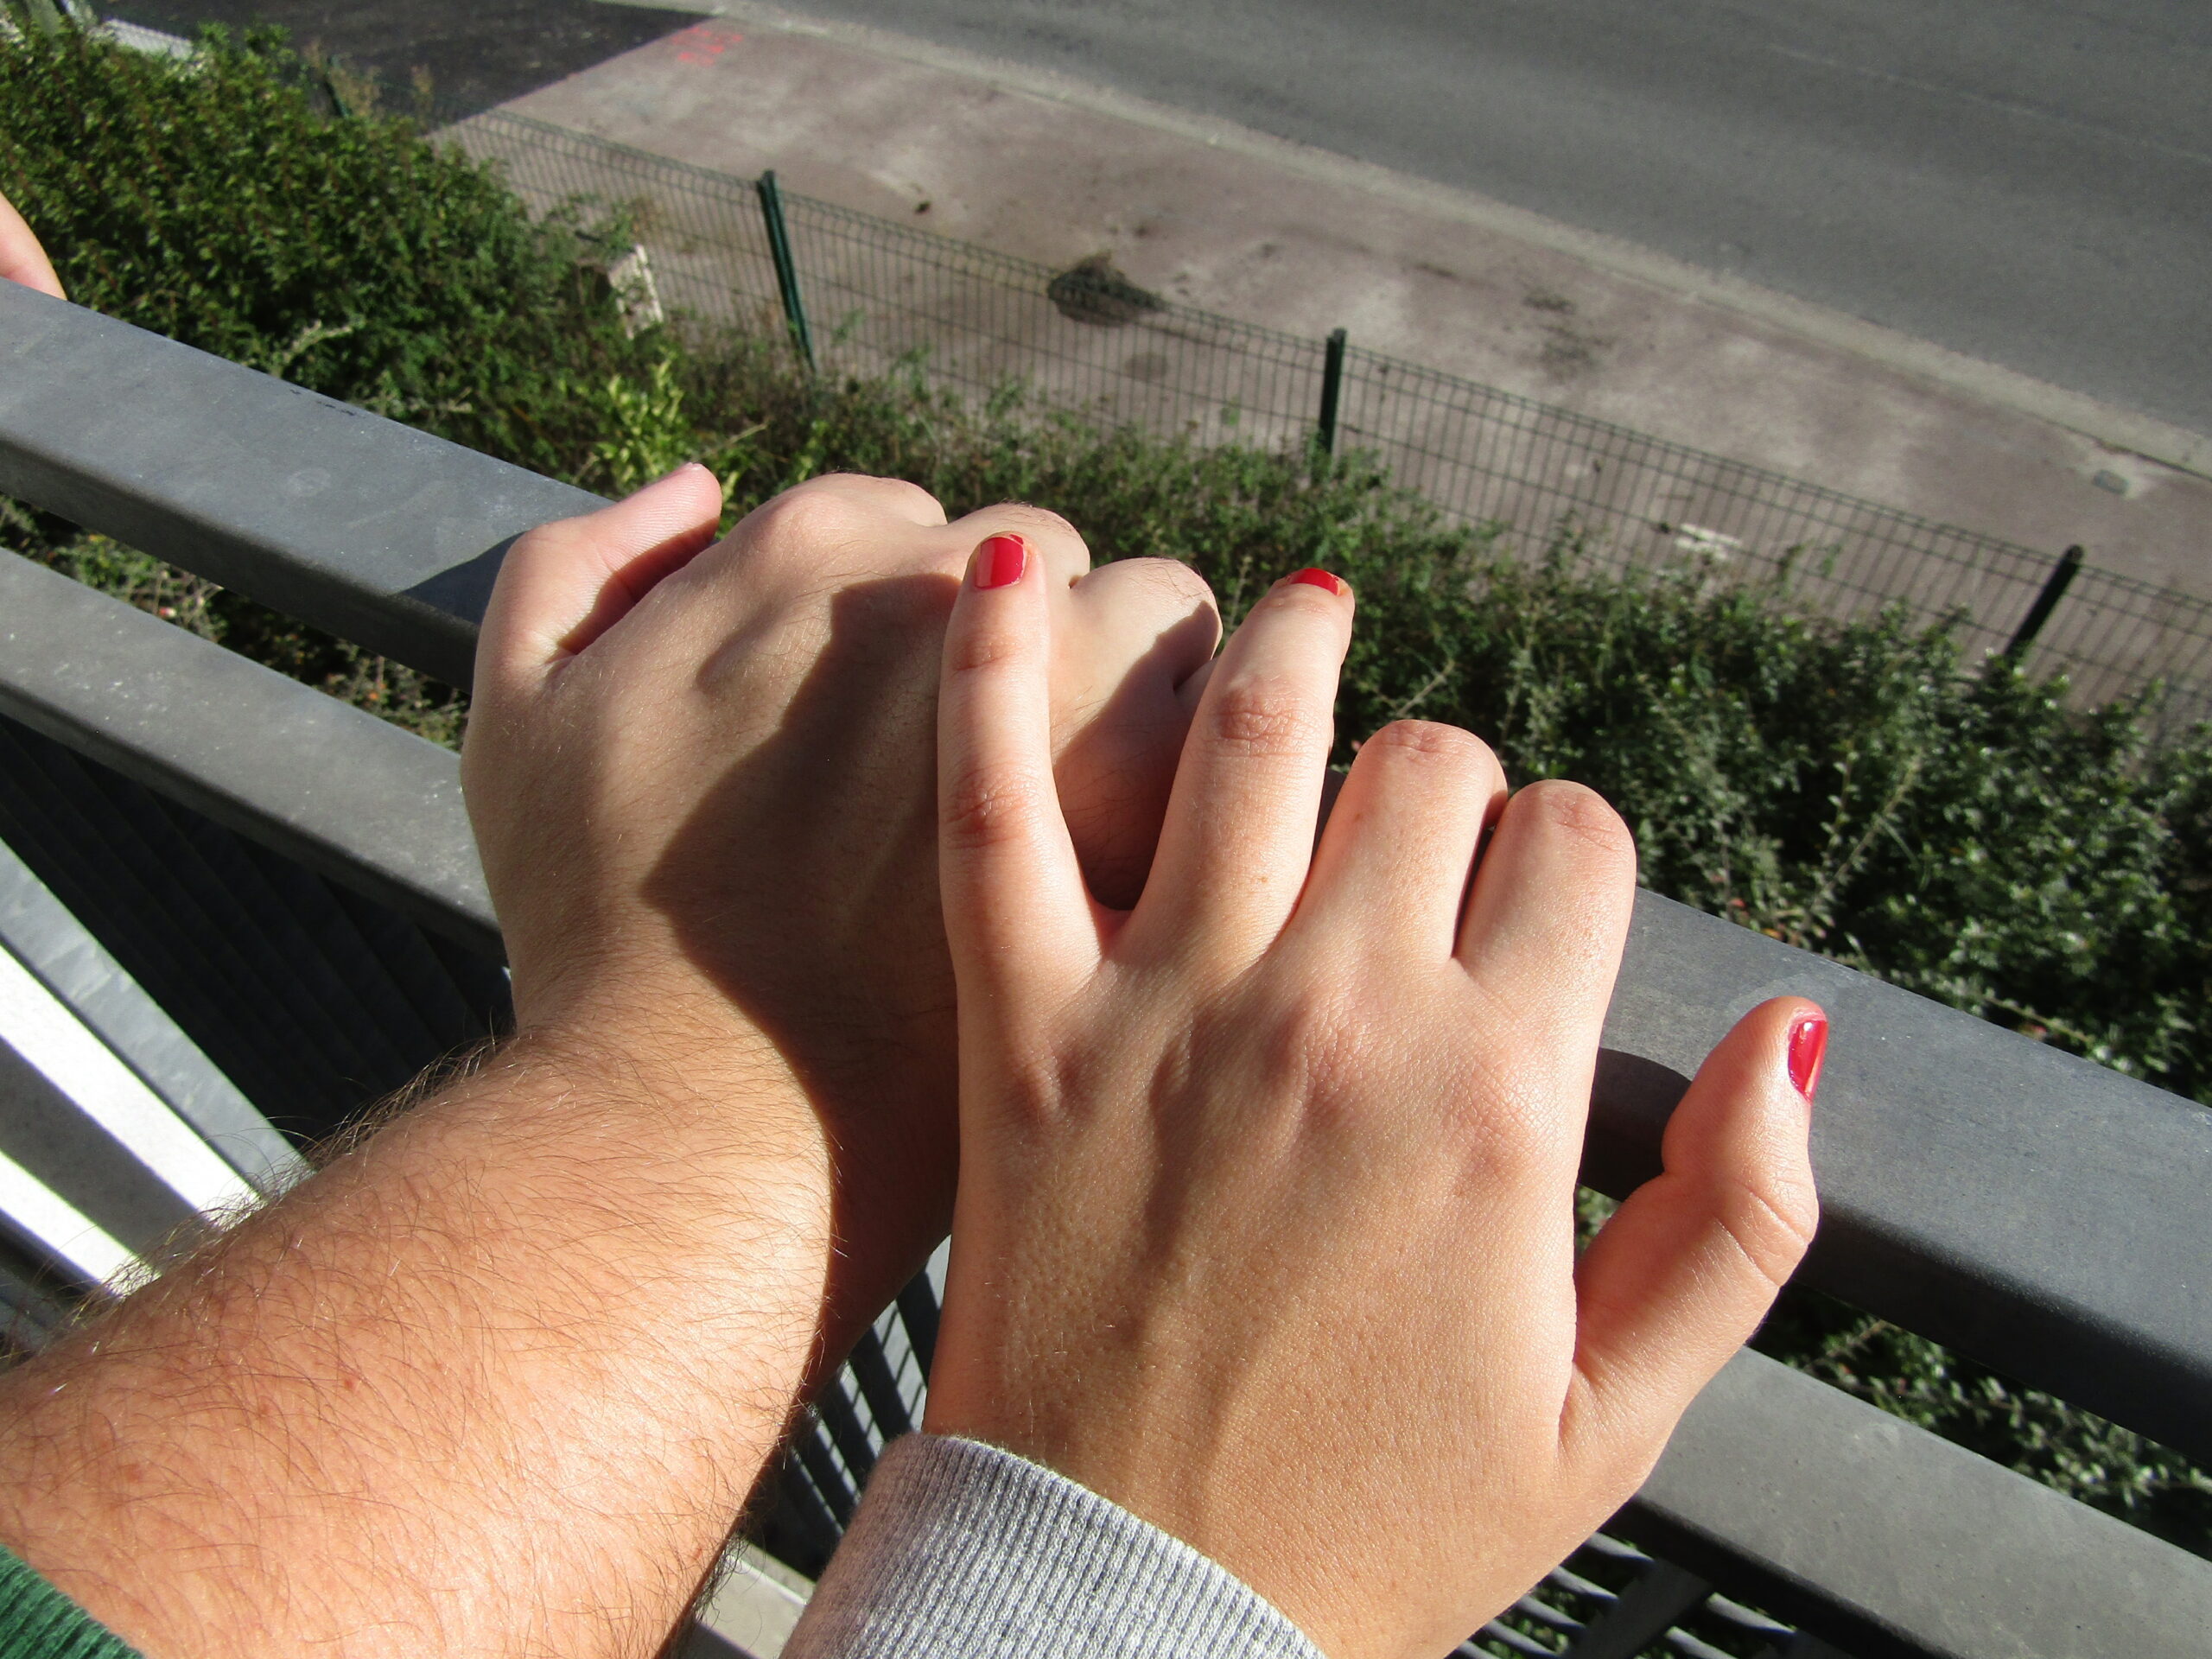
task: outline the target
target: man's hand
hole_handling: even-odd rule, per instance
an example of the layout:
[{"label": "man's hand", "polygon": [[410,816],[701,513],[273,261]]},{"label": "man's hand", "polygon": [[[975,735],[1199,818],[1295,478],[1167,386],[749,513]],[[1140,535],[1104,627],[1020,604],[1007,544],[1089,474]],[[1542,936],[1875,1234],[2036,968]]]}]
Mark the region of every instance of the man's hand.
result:
[{"label": "man's hand", "polygon": [[1666,1173],[1630,1197],[1578,1265],[1573,1228],[1576,1172],[1600,1029],[1630,918],[1636,860],[1627,830],[1600,798],[1573,784],[1538,784],[1510,798],[1491,752],[1465,731],[1408,721],[1363,745],[1315,849],[1332,706],[1353,609],[1342,584],[1318,571],[1276,585],[1216,664],[1193,722],[1147,887],[1126,915],[1094,901],[1056,811],[1046,722],[1046,585],[1033,569],[1012,583],[965,588],[947,636],[940,737],[943,880],[960,999],[963,1167],[927,1427],[995,1443],[1058,1470],[1194,1546],[1268,1597],[1334,1659],[1409,1659],[1446,1652],[1535,1581],[1635,1491],[1691,1397],[1751,1332],[1807,1246],[1816,1211],[1805,1145],[1823,1020],[1812,1004],[1783,997],[1752,1011],[1707,1062],[1666,1132]]},{"label": "man's hand", "polygon": [[718,1079],[788,1099],[826,1201],[835,1175],[834,1266],[822,1362],[833,1364],[948,1226],[957,1154],[954,997],[936,884],[933,702],[943,626],[969,555],[990,536],[1016,536],[1049,573],[1053,741],[1088,870],[1107,892],[1135,896],[1147,866],[1197,682],[1218,637],[1218,619],[1202,580],[1166,560],[1124,561],[1092,573],[1082,539],[1057,516],[1018,505],[988,508],[951,524],[927,493],[893,480],[827,476],[778,497],[705,553],[721,499],[711,476],[694,467],[601,514],[534,531],[512,550],[485,624],[464,772],[472,815],[509,949],[520,1028],[564,1047],[682,1072],[710,1100]]},{"label": "man's hand", "polygon": [[[0,1539],[152,1659],[314,1654],[634,1659],[658,1651],[717,1556],[801,1387],[922,1257],[948,1209],[953,1156],[950,992],[933,880],[931,714],[942,625],[968,552],[992,534],[1018,534],[1049,569],[1065,772],[1102,807],[1091,843],[1106,874],[1141,874],[1194,675],[1208,658],[1217,624],[1196,578],[1154,563],[1115,566],[1087,578],[1081,542],[1052,515],[1003,507],[952,525],[921,491],[872,480],[824,480],[779,499],[710,548],[721,495],[711,476],[690,468],[599,513],[533,532],[513,549],[486,621],[465,777],[512,955],[521,1032],[503,1052],[85,1331],[0,1379]],[[824,1283],[834,1283],[840,1317],[823,1331]]]}]

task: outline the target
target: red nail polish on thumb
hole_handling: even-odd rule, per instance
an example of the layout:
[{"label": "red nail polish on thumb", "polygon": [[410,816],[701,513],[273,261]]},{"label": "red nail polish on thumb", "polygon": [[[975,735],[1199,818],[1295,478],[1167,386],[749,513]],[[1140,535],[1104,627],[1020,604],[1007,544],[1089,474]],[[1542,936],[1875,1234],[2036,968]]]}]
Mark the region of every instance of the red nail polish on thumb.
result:
[{"label": "red nail polish on thumb", "polygon": [[1820,1080],[1828,1035],[1828,1020],[1823,1014],[1802,1014],[1790,1027],[1787,1046],[1789,1074],[1795,1088],[1808,1103],[1813,1100]]},{"label": "red nail polish on thumb", "polygon": [[982,590],[1012,585],[1019,582],[1026,570],[1027,547],[1021,537],[1009,534],[989,537],[979,546],[973,566],[975,586]]}]

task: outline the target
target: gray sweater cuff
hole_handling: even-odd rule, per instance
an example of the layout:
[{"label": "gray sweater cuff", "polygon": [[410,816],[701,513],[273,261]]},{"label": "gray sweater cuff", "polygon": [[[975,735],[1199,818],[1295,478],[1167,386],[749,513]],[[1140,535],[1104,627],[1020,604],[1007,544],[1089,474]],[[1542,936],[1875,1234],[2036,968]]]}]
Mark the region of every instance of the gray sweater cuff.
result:
[{"label": "gray sweater cuff", "polygon": [[853,1522],[784,1651],[785,1659],[1323,1659],[1319,1651],[1287,1618],[1241,1580],[1194,1549],[1077,1484],[1014,1454],[975,1441],[915,1433],[897,1440],[878,1461]]}]

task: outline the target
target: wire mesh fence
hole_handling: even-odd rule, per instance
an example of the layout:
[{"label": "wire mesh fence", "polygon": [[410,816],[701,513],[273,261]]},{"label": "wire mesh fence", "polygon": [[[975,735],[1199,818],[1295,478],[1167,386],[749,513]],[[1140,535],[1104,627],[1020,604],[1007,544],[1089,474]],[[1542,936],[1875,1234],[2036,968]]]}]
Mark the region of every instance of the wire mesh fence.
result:
[{"label": "wire mesh fence", "polygon": [[[1496,527],[1505,546],[1530,554],[1560,545],[1597,569],[1683,563],[1736,580],[1781,579],[1796,607],[1842,619],[1901,605],[1917,620],[1955,618],[1968,661],[2007,646],[2052,573],[2061,550],[2026,548],[1356,346],[1344,352],[1333,446],[1372,453],[1404,484],[1461,521]],[[780,196],[798,286],[824,369],[865,374],[915,359],[934,378],[979,394],[1020,383],[1034,400],[1114,423],[1273,448],[1313,442],[1323,404],[1325,344],[1165,302],[1131,283],[1101,259],[1064,271],[785,192]],[[627,207],[662,303],[703,319],[782,330],[782,301],[756,184],[505,111],[492,111],[445,130],[473,155],[499,161],[518,193],[541,212],[576,199]],[[2086,564],[2024,656],[2031,671],[2069,675],[2076,701],[2097,703],[2161,681],[2167,692],[2152,714],[2160,732],[2212,715],[2212,603]]]}]

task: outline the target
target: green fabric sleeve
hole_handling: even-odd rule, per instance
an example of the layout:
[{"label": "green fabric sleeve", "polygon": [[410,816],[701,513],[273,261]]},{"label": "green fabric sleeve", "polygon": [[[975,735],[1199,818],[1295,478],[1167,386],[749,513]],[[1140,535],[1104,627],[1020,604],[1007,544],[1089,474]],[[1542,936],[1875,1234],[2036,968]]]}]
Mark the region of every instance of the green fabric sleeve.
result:
[{"label": "green fabric sleeve", "polygon": [[136,1650],[105,1628],[5,1548],[0,1546],[0,1659],[140,1659]]}]

